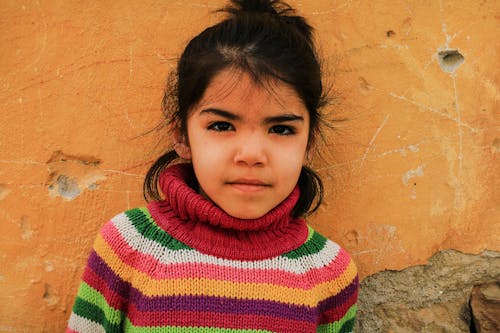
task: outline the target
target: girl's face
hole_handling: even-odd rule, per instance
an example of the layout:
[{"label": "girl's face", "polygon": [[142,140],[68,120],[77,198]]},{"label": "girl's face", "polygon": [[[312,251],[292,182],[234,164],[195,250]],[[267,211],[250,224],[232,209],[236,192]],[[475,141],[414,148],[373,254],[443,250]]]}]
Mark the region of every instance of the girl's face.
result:
[{"label": "girl's face", "polygon": [[178,154],[184,158],[191,159],[200,188],[200,192],[231,216],[243,219],[259,218],[281,203],[292,191],[296,185],[305,160],[308,143],[309,125],[309,114],[301,99],[291,87],[283,83],[273,81],[261,86],[254,83],[248,74],[227,69],[216,75],[207,88],[200,102],[191,110],[187,120],[187,143],[176,146]]}]

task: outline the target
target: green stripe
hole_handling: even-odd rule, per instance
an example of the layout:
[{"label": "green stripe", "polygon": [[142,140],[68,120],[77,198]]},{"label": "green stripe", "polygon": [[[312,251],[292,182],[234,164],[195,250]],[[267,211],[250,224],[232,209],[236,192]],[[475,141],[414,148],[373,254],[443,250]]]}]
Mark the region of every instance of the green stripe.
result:
[{"label": "green stripe", "polygon": [[125,325],[124,330],[128,333],[272,333],[272,331],[264,330],[242,329],[213,328],[211,327],[181,327],[175,326],[141,327],[133,326],[133,325],[128,318],[125,321]]},{"label": "green stripe", "polygon": [[121,311],[117,310],[110,306],[108,304],[104,296],[86,283],[82,282],[78,293],[78,297],[83,300],[101,309],[108,322],[113,325],[119,325],[124,317]]},{"label": "green stripe", "polygon": [[308,225],[307,227],[308,229],[308,236],[306,240],[306,242],[310,240],[314,234],[315,232],[313,228]]},{"label": "green stripe", "polygon": [[297,259],[306,256],[318,253],[323,249],[327,241],[327,239],[318,233],[314,231],[310,237],[302,246],[297,249],[287,253],[286,253],[281,256],[291,259]]},{"label": "green stripe", "polygon": [[351,320],[347,320],[341,328],[339,332],[340,333],[350,333],[354,332],[355,320],[353,319],[349,319]]},{"label": "green stripe", "polygon": [[104,312],[101,308],[77,296],[73,308],[73,312],[79,316],[100,324],[102,325],[107,333],[117,333],[122,332],[120,325],[114,324],[108,321]]},{"label": "green stripe", "polygon": [[159,243],[165,247],[171,250],[179,250],[192,249],[180,241],[175,239],[157,225],[150,214],[146,208],[136,208],[125,212],[126,215],[137,230],[144,237]]},{"label": "green stripe", "polygon": [[348,333],[353,332],[354,328],[356,312],[357,312],[357,306],[355,303],[340,320],[332,323],[321,325],[317,328],[317,333]]}]

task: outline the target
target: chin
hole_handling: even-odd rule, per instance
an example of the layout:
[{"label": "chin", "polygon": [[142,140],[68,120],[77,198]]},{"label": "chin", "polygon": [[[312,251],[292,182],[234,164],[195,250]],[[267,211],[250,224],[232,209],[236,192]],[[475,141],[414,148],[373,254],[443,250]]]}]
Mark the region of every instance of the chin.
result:
[{"label": "chin", "polygon": [[226,211],[228,214],[235,218],[250,220],[253,219],[257,219],[265,215],[268,211],[246,211],[242,212],[241,210],[239,211]]}]

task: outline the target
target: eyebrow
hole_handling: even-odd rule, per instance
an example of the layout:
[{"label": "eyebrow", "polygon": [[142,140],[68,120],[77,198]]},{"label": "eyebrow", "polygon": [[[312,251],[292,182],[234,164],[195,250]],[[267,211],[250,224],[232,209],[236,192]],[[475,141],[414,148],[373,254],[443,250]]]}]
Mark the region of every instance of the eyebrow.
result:
[{"label": "eyebrow", "polygon": [[[284,114],[265,118],[263,122],[265,124],[270,124],[286,122],[295,121],[304,121],[304,117],[290,113]],[[209,114],[216,115],[225,118],[229,120],[238,121],[242,119],[242,117],[231,112],[223,110],[212,108],[201,110],[200,115]]]},{"label": "eyebrow", "polygon": [[209,114],[215,115],[231,120],[241,120],[241,117],[235,114],[228,111],[217,109],[211,108],[207,108],[209,109],[205,109],[200,112],[200,115]]}]

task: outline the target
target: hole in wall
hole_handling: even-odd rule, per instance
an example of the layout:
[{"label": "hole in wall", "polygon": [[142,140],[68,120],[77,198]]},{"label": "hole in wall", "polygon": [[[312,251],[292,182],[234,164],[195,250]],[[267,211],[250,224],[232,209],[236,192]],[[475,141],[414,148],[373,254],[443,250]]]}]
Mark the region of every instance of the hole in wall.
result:
[{"label": "hole in wall", "polygon": [[350,246],[358,246],[359,239],[359,235],[357,231],[355,230],[351,230],[345,235],[348,243],[349,243]]},{"label": "hole in wall", "polygon": [[495,153],[500,153],[500,138],[495,138],[492,145],[492,152]]},{"label": "hole in wall", "polygon": [[78,196],[79,194],[80,196],[80,190],[76,178],[67,176],[68,175],[59,175],[57,178],[56,182],[57,186],[57,191],[60,196],[68,200],[72,200]]},{"label": "hole in wall", "polygon": [[77,156],[65,154],[60,151],[56,151],[52,155],[50,159],[47,163],[50,174],[48,182],[48,189],[49,195],[62,197],[65,200],[69,201],[74,199],[81,195],[84,190],[95,190],[99,188],[99,182],[106,178],[99,166],[101,162],[99,159],[89,156]]},{"label": "hole in wall", "polygon": [[444,50],[446,51],[442,51],[438,52],[438,60],[439,64],[443,71],[450,73],[452,73],[463,63],[465,59],[463,55],[457,50]]},{"label": "hole in wall", "polygon": [[386,36],[389,38],[393,37],[396,33],[392,30],[389,30],[386,32]]}]

